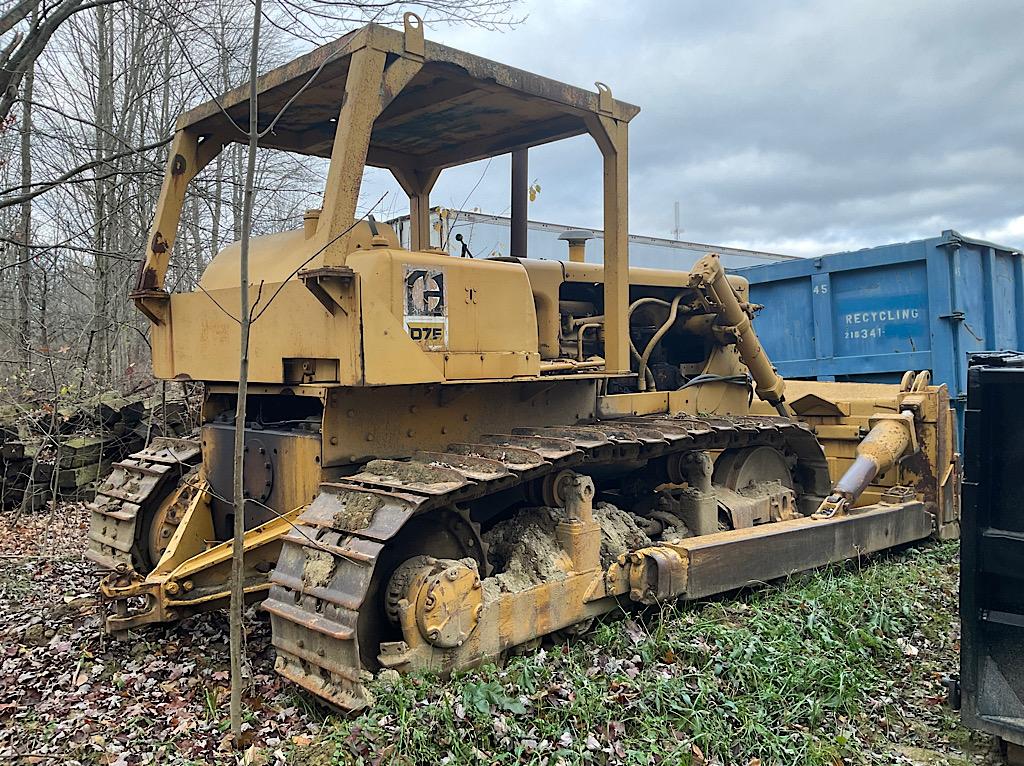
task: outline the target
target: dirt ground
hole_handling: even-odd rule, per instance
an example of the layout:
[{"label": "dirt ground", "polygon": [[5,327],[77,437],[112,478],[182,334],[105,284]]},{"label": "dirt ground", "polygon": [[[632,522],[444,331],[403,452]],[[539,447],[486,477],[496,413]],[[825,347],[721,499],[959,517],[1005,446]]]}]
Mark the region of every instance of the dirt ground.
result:
[{"label": "dirt ground", "polygon": [[[66,504],[53,513],[30,514],[13,530],[8,516],[0,522],[0,762],[31,763],[89,763],[114,764],[229,761],[224,723],[228,690],[228,636],[226,618],[218,613],[190,619],[170,628],[158,628],[134,634],[131,642],[114,642],[104,635],[94,593],[97,580],[93,565],[83,558],[88,516],[81,504]],[[319,724],[304,716],[304,701],[274,673],[268,623],[256,617],[248,621],[247,640],[252,686],[246,700],[251,712],[247,736],[271,751],[293,739],[305,742],[319,730]]]},{"label": "dirt ground", "polygon": [[[236,761],[227,743],[228,649],[227,624],[223,614],[202,615],[174,626],[137,632],[130,642],[114,642],[103,634],[94,591],[98,576],[83,556],[88,516],[82,504],[64,504],[53,511],[28,515],[14,528],[10,516],[0,517],[0,762],[90,764],[211,763]],[[284,763],[417,763],[438,749],[437,736],[398,759],[395,748],[366,744],[403,736],[406,704],[415,715],[445,715],[443,726],[493,763],[499,754],[487,744],[502,721],[504,739],[518,735],[514,750],[502,751],[502,763],[721,763],[686,745],[687,757],[677,761],[654,754],[635,759],[616,738],[622,733],[614,722],[575,736],[578,759],[567,745],[558,759],[543,754],[543,727],[563,727],[565,701],[554,694],[527,696],[522,678],[541,672],[535,660],[520,658],[512,669],[485,670],[447,684],[416,680],[383,689],[377,708],[354,720],[330,716],[274,673],[268,623],[253,611],[248,622],[247,644],[251,685],[246,695],[248,762],[257,766]],[[836,758],[825,763],[991,764],[987,738],[962,730],[936,694],[938,668],[956,668],[955,634],[929,645],[927,685],[905,685],[894,679],[890,696],[877,704],[901,711],[907,743],[861,759]],[[615,671],[611,689],[623,689],[646,673],[669,674],[664,653],[647,669],[639,654],[657,629],[657,614],[603,624],[591,642],[562,656],[554,651],[538,660],[561,688],[576,683],[572,705],[588,704],[585,685]],[[686,631],[704,631],[696,646],[717,646],[699,620],[720,606],[673,617],[680,641],[694,642]],[[940,564],[940,571],[952,573],[936,603],[955,626],[955,562]],[[757,608],[741,602],[722,613],[740,627]],[[900,662],[919,663],[913,655],[922,639],[909,636]],[[595,721],[608,710],[603,697],[594,697],[589,714]],[[491,712],[477,721],[466,712],[467,700]],[[768,596],[764,607],[770,610],[782,596]],[[936,555],[955,556],[955,548],[948,546]],[[800,601],[812,598],[793,586]],[[762,763],[744,757],[739,766]],[[867,708],[865,721],[876,715]],[[464,762],[454,755],[448,763]]]}]

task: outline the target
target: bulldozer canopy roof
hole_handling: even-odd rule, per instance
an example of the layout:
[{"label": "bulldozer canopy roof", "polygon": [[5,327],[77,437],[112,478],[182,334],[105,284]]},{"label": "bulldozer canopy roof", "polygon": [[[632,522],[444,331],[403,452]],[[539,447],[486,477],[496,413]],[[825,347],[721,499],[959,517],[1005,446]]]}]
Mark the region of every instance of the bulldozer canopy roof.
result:
[{"label": "bulldozer canopy roof", "polygon": [[[602,107],[599,93],[565,84],[425,40],[422,68],[378,117],[372,130],[367,164],[383,167],[438,168],[455,165],[588,132],[586,118],[602,114],[628,122],[640,108],[608,97]],[[260,145],[315,156],[330,157],[352,54],[367,45],[386,52],[388,65],[400,57],[408,57],[402,31],[369,24],[261,76],[257,81],[260,130],[265,129],[280,112],[272,131],[260,140]],[[180,116],[177,129],[192,128],[202,135],[215,135],[226,141],[245,142],[249,108],[249,84],[245,84]]]}]

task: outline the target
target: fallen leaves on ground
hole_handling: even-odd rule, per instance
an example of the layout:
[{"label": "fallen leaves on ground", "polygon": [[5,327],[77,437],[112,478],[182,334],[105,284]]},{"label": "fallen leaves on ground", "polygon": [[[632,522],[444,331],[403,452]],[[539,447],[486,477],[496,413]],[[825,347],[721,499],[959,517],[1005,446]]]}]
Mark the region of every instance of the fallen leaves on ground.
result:
[{"label": "fallen leaves on ground", "polygon": [[956,617],[957,562],[955,545],[928,546],[882,557],[872,566],[833,568],[740,596],[694,605],[670,605],[605,619],[585,638],[555,643],[500,667],[488,666],[443,682],[431,676],[383,677],[372,684],[377,705],[352,719],[332,716],[274,673],[268,623],[251,610],[247,619],[247,653],[252,681],[243,698],[247,719],[240,750],[227,733],[228,642],[226,617],[215,613],[133,632],[129,641],[114,641],[102,633],[94,567],[83,558],[88,517],[82,504],[63,504],[22,517],[16,527],[0,516],[0,762],[128,765],[238,763],[254,766],[344,764],[494,763],[581,764],[704,764],[711,766],[910,764],[989,764],[986,737],[965,731],[944,702],[942,676],[956,670],[959,633]]},{"label": "fallen leaves on ground", "polygon": [[[233,762],[235,758],[227,732],[228,678],[228,624],[223,614],[199,615],[172,626],[133,631],[128,641],[115,641],[103,633],[99,608],[95,596],[98,579],[95,566],[83,558],[88,516],[82,504],[63,504],[54,510],[23,515],[15,529],[10,515],[0,521],[0,760],[47,763],[58,755],[62,763],[123,765],[178,762]],[[250,611],[247,621],[247,654],[251,667],[251,683],[245,694],[245,763],[285,762],[282,747],[312,741],[321,725],[308,714],[295,689],[274,673],[268,623]]]}]

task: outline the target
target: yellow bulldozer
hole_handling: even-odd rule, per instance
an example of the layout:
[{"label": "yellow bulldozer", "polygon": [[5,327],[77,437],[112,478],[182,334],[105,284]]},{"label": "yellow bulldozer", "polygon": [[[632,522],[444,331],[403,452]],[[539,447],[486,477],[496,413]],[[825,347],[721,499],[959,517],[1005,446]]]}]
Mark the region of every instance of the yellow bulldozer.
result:
[{"label": "yellow bulldozer", "polygon": [[[629,268],[626,133],[639,108],[616,99],[604,83],[591,92],[425,40],[421,20],[409,13],[402,30],[369,24],[258,79],[258,103],[264,147],[330,159],[321,209],[307,213],[301,227],[252,240],[250,276],[262,289],[252,333],[247,420],[235,422],[239,366],[240,246],[231,244],[212,259],[195,292],[169,294],[164,282],[188,184],[228,143],[247,140],[234,126],[248,116],[248,85],[185,113],[178,121],[143,265],[131,298],[150,321],[154,375],[163,380],[204,382],[201,431],[195,440],[159,439],[114,467],[93,504],[88,556],[108,572],[101,583],[109,631],[120,634],[227,605],[234,513],[244,513],[245,594],[270,614],[277,671],[328,703],[350,711],[368,704],[363,679],[379,670],[452,672],[534,646],[545,636],[580,634],[598,616],[626,604],[700,598],[933,536],[954,537],[959,531],[958,460],[947,390],[909,372],[899,386],[781,380],[757,339],[745,280],[725,273],[716,255],[705,256],[689,271]],[[526,249],[527,152],[535,146],[580,135],[593,137],[603,162],[603,257],[591,263],[571,237],[567,261],[531,259]],[[512,247],[510,257],[459,257],[431,246],[429,191],[445,167],[511,154]],[[410,198],[411,244],[403,249],[392,228],[356,212],[365,165],[389,169]],[[233,439],[244,428],[244,509],[232,505]]]}]

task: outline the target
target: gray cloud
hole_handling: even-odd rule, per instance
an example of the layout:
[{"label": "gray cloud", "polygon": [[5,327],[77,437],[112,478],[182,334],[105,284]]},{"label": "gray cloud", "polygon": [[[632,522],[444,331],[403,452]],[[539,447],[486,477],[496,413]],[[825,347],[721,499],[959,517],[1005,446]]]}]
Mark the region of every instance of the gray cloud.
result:
[{"label": "gray cloud", "polygon": [[[526,2],[527,22],[507,33],[427,27],[433,39],[561,80],[589,87],[595,79],[609,83],[617,97],[643,107],[630,131],[631,231],[667,237],[673,226],[673,201],[680,200],[685,239],[809,254],[929,236],[951,227],[976,236],[1003,236],[1012,245],[1024,245],[1024,77],[1024,47],[1019,43],[1024,7],[1018,0],[990,0],[970,3],[935,0],[836,2],[825,0],[699,2],[695,0],[622,2]],[[530,211],[533,218],[569,224],[600,225],[600,156],[588,137],[582,137],[531,151],[531,172],[543,189]],[[508,160],[494,159],[481,182],[482,164],[445,172],[433,200],[454,207],[465,201],[469,188],[481,181],[467,204],[500,214],[507,208]]]}]

